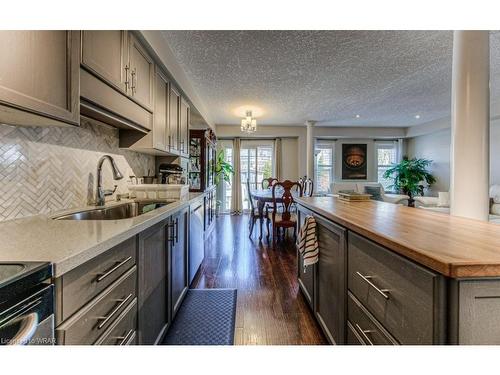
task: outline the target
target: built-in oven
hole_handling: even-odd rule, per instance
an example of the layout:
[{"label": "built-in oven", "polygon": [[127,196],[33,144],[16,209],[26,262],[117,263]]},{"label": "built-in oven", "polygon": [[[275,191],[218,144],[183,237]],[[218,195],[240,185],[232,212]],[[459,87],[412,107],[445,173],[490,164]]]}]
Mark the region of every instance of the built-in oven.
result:
[{"label": "built-in oven", "polygon": [[[48,265],[35,265],[29,264],[24,266],[23,272],[9,280],[3,282],[0,289],[0,345],[55,345],[54,326],[54,287],[51,283],[52,268]],[[2,265],[0,263],[0,275]]]}]

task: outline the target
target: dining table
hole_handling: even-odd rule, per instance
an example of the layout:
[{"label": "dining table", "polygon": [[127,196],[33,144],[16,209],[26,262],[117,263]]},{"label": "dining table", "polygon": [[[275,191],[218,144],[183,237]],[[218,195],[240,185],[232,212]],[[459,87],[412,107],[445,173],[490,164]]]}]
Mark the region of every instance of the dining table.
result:
[{"label": "dining table", "polygon": [[[250,194],[253,200],[257,202],[257,207],[259,215],[260,225],[260,233],[259,240],[262,240],[263,234],[264,210],[265,206],[269,203],[273,203],[273,198],[272,189],[259,189],[251,190]],[[277,192],[276,197],[276,203],[283,203],[282,189],[280,189],[280,193]],[[292,190],[291,192],[293,197],[299,196],[297,191]]]}]

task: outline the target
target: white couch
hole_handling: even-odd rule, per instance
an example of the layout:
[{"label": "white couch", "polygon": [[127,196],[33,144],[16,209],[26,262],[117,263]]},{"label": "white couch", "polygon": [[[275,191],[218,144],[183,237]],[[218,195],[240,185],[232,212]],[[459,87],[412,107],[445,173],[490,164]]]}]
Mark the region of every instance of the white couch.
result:
[{"label": "white couch", "polygon": [[396,194],[391,194],[385,193],[383,186],[377,182],[333,182],[330,187],[330,191],[334,196],[338,195],[339,191],[352,191],[360,193],[365,193],[365,186],[371,186],[380,187],[382,199],[385,202],[397,204],[406,203],[405,201],[409,199],[408,195]]}]

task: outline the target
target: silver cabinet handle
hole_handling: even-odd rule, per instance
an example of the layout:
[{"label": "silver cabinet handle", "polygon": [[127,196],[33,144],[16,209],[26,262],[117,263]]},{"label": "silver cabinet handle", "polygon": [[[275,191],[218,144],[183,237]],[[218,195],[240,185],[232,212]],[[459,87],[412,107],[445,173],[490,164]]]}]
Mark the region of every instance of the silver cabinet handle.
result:
[{"label": "silver cabinet handle", "polygon": [[374,277],[372,276],[367,276],[363,275],[359,272],[356,272],[359,277],[360,277],[374,289],[386,299],[389,299],[389,294],[388,296],[389,290],[387,289],[381,289],[376,286],[371,280]]},{"label": "silver cabinet handle", "polygon": [[104,273],[99,275],[96,280],[98,281],[96,282],[100,282],[110,275],[122,266],[132,259],[132,258],[130,255],[129,257],[118,263],[113,267]]},{"label": "silver cabinet handle", "polygon": [[168,223],[167,226],[167,233],[168,241],[174,243],[175,243],[175,224],[173,223]]},{"label": "silver cabinet handle", "polygon": [[370,333],[375,332],[371,330],[363,330],[356,322],[355,324],[356,327],[362,335],[365,341],[370,345],[374,345],[370,338],[369,338],[367,334]]},{"label": "silver cabinet handle", "polygon": [[103,321],[98,325],[97,329],[102,329],[125,304],[131,299],[133,295],[131,294],[130,294],[124,299],[117,300],[120,302],[107,316],[102,317],[98,317],[98,320]]},{"label": "silver cabinet handle", "polygon": [[179,237],[178,232],[178,218],[176,218],[175,225],[175,240],[177,244],[178,242]]},{"label": "silver cabinet handle", "polygon": [[136,76],[136,68],[134,68],[131,72],[131,92],[133,96],[136,92],[137,77]]},{"label": "silver cabinet handle", "polygon": [[125,90],[127,93],[129,86],[130,82],[129,81],[129,74],[128,72],[130,68],[128,64],[126,65],[125,66]]},{"label": "silver cabinet handle", "polygon": [[135,331],[134,329],[130,329],[125,336],[117,337],[117,339],[121,340],[118,345],[120,346],[125,345],[127,345],[134,339],[135,335]]}]

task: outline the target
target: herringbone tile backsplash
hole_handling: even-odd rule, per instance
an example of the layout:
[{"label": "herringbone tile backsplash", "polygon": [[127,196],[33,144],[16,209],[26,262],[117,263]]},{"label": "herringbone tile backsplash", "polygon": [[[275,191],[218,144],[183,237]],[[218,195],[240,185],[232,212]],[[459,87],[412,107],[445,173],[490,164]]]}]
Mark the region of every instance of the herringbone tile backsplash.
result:
[{"label": "herringbone tile backsplash", "polygon": [[98,158],[105,154],[112,155],[125,178],[113,182],[110,166],[106,160],[103,169],[104,188],[112,188],[115,183],[118,187],[117,192],[127,193],[127,181],[131,175],[144,176],[150,168],[154,172],[155,158],[151,156],[119,149],[118,130],[87,119],[81,118],[81,127],[19,127],[0,125],[0,220],[12,219],[87,205],[93,197],[95,189],[95,177]]}]

